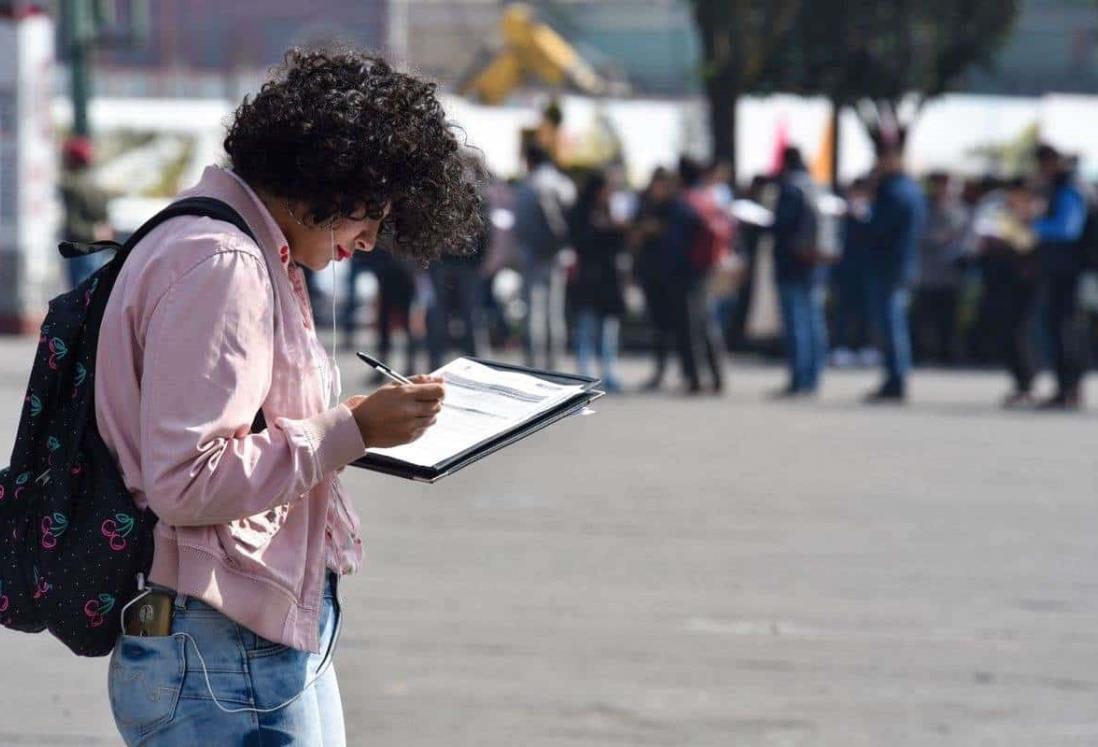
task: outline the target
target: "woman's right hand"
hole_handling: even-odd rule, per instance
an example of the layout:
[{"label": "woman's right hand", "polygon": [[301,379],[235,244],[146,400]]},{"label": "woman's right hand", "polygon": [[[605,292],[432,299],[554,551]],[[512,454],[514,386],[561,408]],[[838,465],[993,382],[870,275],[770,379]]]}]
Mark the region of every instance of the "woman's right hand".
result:
[{"label": "woman's right hand", "polygon": [[442,377],[414,376],[411,385],[388,384],[369,395],[355,395],[344,403],[352,411],[366,448],[385,448],[398,446],[415,441],[436,421],[445,395]]}]

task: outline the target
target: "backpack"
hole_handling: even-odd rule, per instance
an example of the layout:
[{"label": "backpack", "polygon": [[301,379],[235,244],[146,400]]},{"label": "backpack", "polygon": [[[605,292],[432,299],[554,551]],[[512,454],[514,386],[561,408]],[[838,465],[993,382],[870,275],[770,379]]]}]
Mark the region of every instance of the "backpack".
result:
[{"label": "backpack", "polygon": [[688,250],[688,259],[693,272],[702,275],[706,274],[732,253],[732,241],[734,233],[734,224],[731,217],[724,211],[710,193],[703,189],[693,189],[687,193],[686,200],[698,220],[698,228],[693,241]]},{"label": "backpack", "polygon": [[[93,394],[99,330],[112,288],[129,253],[137,243],[161,222],[182,215],[204,216],[231,223],[255,240],[244,220],[227,204],[211,198],[191,197],[172,204],[145,223],[121,246],[114,242],[98,242],[88,245],[64,242],[58,247],[63,257],[71,258],[108,249],[116,250],[115,257],[76,288],[53,299],[44,321],[9,465],[0,472],[0,625],[23,632],[50,631],[77,655],[98,656],[109,654],[121,631],[121,610],[138,592],[138,574],[147,574],[152,562],[155,514],[137,507],[97,427]],[[259,415],[252,431],[266,426]]]},{"label": "backpack", "polygon": [[842,248],[840,219],[837,212],[821,210],[821,199],[835,199],[819,187],[806,172],[792,180],[792,186],[801,192],[803,205],[800,221],[796,235],[796,253],[806,263],[812,265],[834,264],[841,258]]},{"label": "backpack", "polygon": [[528,182],[519,186],[516,192],[514,208],[515,218],[515,236],[527,260],[544,261],[552,260],[569,242],[569,228],[566,216],[568,208],[554,190],[541,188],[534,184]]}]

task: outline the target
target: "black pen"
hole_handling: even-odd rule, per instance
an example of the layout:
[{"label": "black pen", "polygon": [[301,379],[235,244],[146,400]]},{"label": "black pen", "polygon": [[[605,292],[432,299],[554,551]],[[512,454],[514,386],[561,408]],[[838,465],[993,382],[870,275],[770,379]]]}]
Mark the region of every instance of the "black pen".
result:
[{"label": "black pen", "polygon": [[397,373],[387,366],[378,360],[362,352],[357,352],[357,357],[380,373],[396,383],[403,384],[413,384],[413,382],[405,377]]}]

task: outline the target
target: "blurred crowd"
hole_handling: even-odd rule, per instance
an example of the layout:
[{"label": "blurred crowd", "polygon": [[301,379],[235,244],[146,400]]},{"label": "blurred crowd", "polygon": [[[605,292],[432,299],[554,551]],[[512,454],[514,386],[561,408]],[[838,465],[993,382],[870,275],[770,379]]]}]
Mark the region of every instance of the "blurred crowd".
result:
[{"label": "blurred crowd", "polygon": [[[842,208],[828,215],[796,149],[788,149],[778,182],[775,215],[771,230],[791,382],[782,395],[813,394],[827,360],[841,367],[881,356],[884,372],[881,388],[869,396],[870,401],[903,401],[912,361],[941,365],[968,363],[1004,365],[1014,385],[1002,400],[1006,407],[1079,408],[1093,338],[1090,312],[1094,311],[1098,245],[1095,202],[1089,187],[1079,179],[1073,159],[1045,144],[1034,148],[1032,173],[1008,180],[993,178],[964,182],[941,171],[927,174],[921,185],[903,171],[902,143],[880,146],[874,173],[847,186]],[[1055,374],[1056,392],[1038,401],[1033,381],[1046,362]],[[834,222],[839,240],[833,249],[827,240],[827,225]]]},{"label": "blurred crowd", "polygon": [[[812,178],[798,149],[785,148],[777,173],[734,190],[727,165],[682,158],[675,169],[656,168],[643,190],[630,191],[618,166],[566,174],[543,147],[532,141],[524,149],[525,176],[510,182],[488,180],[484,185],[484,233],[470,253],[448,254],[424,269],[386,250],[355,254],[338,287],[322,291],[342,298],[337,317],[342,347],[354,349],[363,326],[374,327],[376,355],[388,360],[399,340],[405,357],[392,363],[408,371],[436,369],[452,354],[483,355],[490,349],[521,346],[527,366],[558,368],[570,347],[580,374],[600,376],[609,392],[623,391],[616,365],[622,341],[651,352],[652,368],[643,390],[663,388],[674,360],[684,394],[721,391],[727,351],[750,348],[749,319],[763,282],[774,282],[789,379],[775,397],[805,397],[818,392],[826,367],[882,366],[881,384],[866,397],[870,402],[903,402],[912,365],[1002,365],[1014,380],[1005,407],[1080,408],[1098,290],[1098,226],[1091,189],[1078,178],[1074,161],[1047,144],[1034,149],[1030,173],[1013,179],[962,180],[938,171],[918,181],[904,171],[902,141],[880,143],[873,172],[848,184],[836,194]],[[104,197],[89,177],[92,158],[88,142],[74,138],[63,149],[65,236],[88,242],[110,237]],[[1037,400],[1033,381],[1046,364],[1055,374],[1056,392]],[[71,261],[68,267],[74,284],[95,268]],[[363,274],[376,279],[367,309],[362,302]]]}]

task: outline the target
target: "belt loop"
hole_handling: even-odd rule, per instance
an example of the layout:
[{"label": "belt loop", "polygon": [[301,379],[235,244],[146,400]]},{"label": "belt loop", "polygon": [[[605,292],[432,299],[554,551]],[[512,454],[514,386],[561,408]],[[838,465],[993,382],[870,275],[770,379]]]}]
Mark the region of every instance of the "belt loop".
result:
[{"label": "belt loop", "polygon": [[181,592],[176,591],[174,602],[174,608],[178,611],[184,611],[186,607],[187,596]]}]

